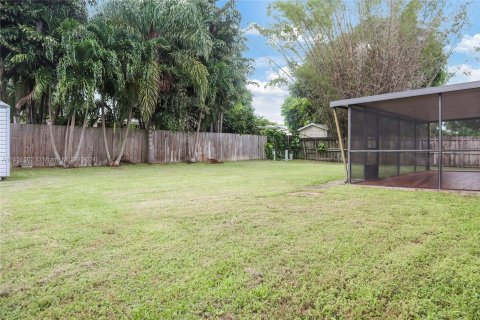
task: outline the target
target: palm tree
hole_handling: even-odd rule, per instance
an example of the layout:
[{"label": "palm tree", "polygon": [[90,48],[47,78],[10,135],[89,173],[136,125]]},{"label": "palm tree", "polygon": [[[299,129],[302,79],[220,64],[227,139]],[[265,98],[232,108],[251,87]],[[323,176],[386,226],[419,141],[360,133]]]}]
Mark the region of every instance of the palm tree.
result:
[{"label": "palm tree", "polygon": [[[141,38],[140,34],[123,23],[119,22],[109,21],[96,17],[90,22],[90,27],[106,49],[114,54],[119,63],[119,67],[122,81],[119,83],[116,73],[107,73],[97,88],[98,92],[101,96],[100,107],[102,122],[104,141],[108,164],[112,166],[118,166],[125,150],[126,140],[128,136],[133,110],[137,106],[138,96],[138,92],[142,68],[142,55],[143,51]],[[106,136],[105,109],[106,101],[108,101],[116,116],[116,121],[122,125],[126,117],[126,132],[121,141],[121,147],[117,154],[111,156],[109,147]]]},{"label": "palm tree", "polygon": [[134,100],[129,102],[138,109],[143,121],[148,129],[148,145],[147,160],[150,164],[155,162],[153,151],[153,131],[155,123],[150,120],[157,109],[162,107],[162,102],[167,101],[166,97],[175,90],[179,83],[189,83],[193,89],[200,112],[200,118],[205,109],[205,103],[208,87],[208,70],[202,62],[208,59],[212,45],[205,16],[202,11],[209,1],[203,0],[110,0],[105,3],[100,10],[99,17],[118,23],[124,24],[125,28],[141,35],[141,41],[139,45],[141,54],[141,63],[137,75],[139,75],[136,82],[132,81],[131,89],[135,94],[129,96]]},{"label": "palm tree", "polygon": [[[66,114],[68,118],[66,136],[65,134],[64,166],[69,166],[76,163],[83,144],[84,132],[87,125],[89,110],[95,107],[94,94],[106,78],[115,79],[118,86],[123,87],[124,80],[119,61],[115,53],[105,48],[100,40],[89,27],[67,19],[61,26],[62,37],[61,44],[63,54],[58,64],[55,104],[64,106]],[[77,116],[83,116],[82,132],[75,152],[73,152],[73,137]]]},{"label": "palm tree", "polygon": [[[53,77],[45,77],[46,73],[51,74],[55,72],[59,56],[59,35],[55,32],[64,19],[70,19],[82,22],[86,21],[87,13],[86,5],[83,1],[73,0],[67,0],[58,2],[40,1],[2,1],[0,13],[0,99],[8,100],[11,105],[15,106],[14,121],[19,123],[21,114],[25,117],[25,123],[45,123],[47,118],[46,106],[49,102],[48,89],[40,93],[36,88],[38,84],[37,76],[43,76],[43,80],[53,80]],[[14,94],[9,95],[9,90],[14,90]]]}]

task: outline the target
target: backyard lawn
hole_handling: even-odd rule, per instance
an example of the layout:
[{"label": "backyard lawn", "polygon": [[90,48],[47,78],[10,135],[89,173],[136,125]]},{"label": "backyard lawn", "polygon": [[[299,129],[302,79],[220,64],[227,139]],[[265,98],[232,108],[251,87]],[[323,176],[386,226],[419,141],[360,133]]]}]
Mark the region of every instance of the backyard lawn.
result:
[{"label": "backyard lawn", "polygon": [[222,164],[128,165],[115,169],[105,167],[72,169],[14,169],[11,178],[0,183],[1,263],[0,296],[0,319],[68,318],[91,319],[181,319],[214,318],[222,319],[285,318],[385,319],[389,318],[480,319],[480,195],[443,192],[411,191],[331,184],[323,184],[344,179],[342,165],[300,161],[287,162],[247,161]]}]

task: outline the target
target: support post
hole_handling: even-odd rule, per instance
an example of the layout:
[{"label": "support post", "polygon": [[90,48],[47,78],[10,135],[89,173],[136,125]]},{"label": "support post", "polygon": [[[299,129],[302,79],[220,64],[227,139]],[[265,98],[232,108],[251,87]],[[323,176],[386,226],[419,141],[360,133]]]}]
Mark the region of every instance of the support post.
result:
[{"label": "support post", "polygon": [[351,135],[351,120],[352,122],[351,115],[351,106],[348,106],[348,151],[348,162],[347,179],[348,183],[351,183],[351,170],[352,166],[351,161],[351,146],[352,142]]},{"label": "support post", "polygon": [[[413,138],[414,146],[414,150],[418,149],[417,148],[417,122],[418,121],[414,120],[414,140]],[[414,153],[414,172],[417,172],[417,153]]]},{"label": "support post", "polygon": [[442,95],[440,92],[439,96],[438,105],[439,118],[438,127],[439,125],[438,134],[438,188],[442,190],[442,173],[443,169],[442,167],[443,163],[442,157],[443,159],[443,155],[442,128]]},{"label": "support post", "polygon": [[[365,109],[362,110],[363,116],[363,138],[364,148],[365,150],[369,150],[368,138],[367,123],[367,113]],[[367,176],[368,158],[369,152],[365,152],[363,158],[364,158],[363,165],[363,170],[364,180],[366,181],[367,180]]]},{"label": "support post", "polygon": [[430,157],[431,141],[431,135],[430,130],[431,132],[431,125],[429,121],[427,124],[427,156],[426,167],[426,171],[430,171],[430,163],[431,155]]},{"label": "support post", "polygon": [[343,138],[342,136],[338,118],[336,108],[333,108],[333,112],[336,125],[337,133],[339,144],[342,159],[345,169],[346,177],[346,181],[348,181],[348,169],[345,154],[343,142]]},{"label": "support post", "polygon": [[[400,150],[401,146],[401,141],[400,137],[401,129],[401,124],[400,119],[397,119],[397,150]],[[397,171],[397,175],[400,175],[400,167],[401,157],[400,152],[398,152],[396,153]]]},{"label": "support post", "polygon": [[[376,114],[376,120],[375,118],[376,124],[376,136],[375,149],[378,150],[380,149],[380,119],[379,112],[377,109]],[[380,153],[378,152],[376,152],[376,174],[377,172],[376,177],[379,178],[380,174]]]}]

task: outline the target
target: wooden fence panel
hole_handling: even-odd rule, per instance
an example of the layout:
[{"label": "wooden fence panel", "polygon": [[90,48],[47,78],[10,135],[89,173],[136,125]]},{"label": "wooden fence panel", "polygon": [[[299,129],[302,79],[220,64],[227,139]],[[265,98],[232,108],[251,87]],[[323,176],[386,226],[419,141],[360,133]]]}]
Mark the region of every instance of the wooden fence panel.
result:
[{"label": "wooden fence panel", "polygon": [[[442,163],[444,166],[453,167],[467,168],[471,167],[476,168],[480,168],[480,137],[461,136],[455,137],[450,137],[442,137],[442,146],[443,150],[447,150],[443,154],[442,159]],[[434,150],[438,149],[438,139],[435,138],[430,141],[430,149]],[[437,166],[439,161],[438,153],[434,153],[431,159],[431,165]],[[458,151],[450,152],[449,150],[460,150]]]},{"label": "wooden fence panel", "polygon": [[[266,142],[266,136],[242,135],[223,133],[208,133],[200,132],[198,138],[197,151],[197,159],[214,159],[222,161],[252,160],[265,158],[264,150]],[[45,125],[31,125],[11,124],[11,148],[12,166],[54,167],[58,165],[58,160],[56,160],[50,139],[49,127]],[[193,155],[193,151],[195,136],[194,132],[189,133],[158,130],[153,133],[155,152],[155,159],[156,163],[184,162]],[[102,128],[86,128],[77,166],[97,166],[108,164]],[[146,162],[147,154],[147,132],[143,130],[129,130],[124,153],[122,161],[137,163]],[[115,158],[121,147],[122,138],[126,133],[126,129],[120,129],[106,128],[106,138],[111,157]],[[53,126],[52,131],[60,158],[65,156],[66,140],[67,126]],[[82,127],[75,127],[73,137],[73,155],[80,140]]]},{"label": "wooden fence panel", "polygon": [[[448,167],[469,168],[480,168],[480,137],[472,137],[466,136],[452,137],[448,136],[442,138],[442,146],[444,151],[442,159],[443,165]],[[301,155],[304,159],[326,161],[342,161],[339,147],[337,139],[329,138],[320,138],[316,139],[301,139]],[[415,142],[410,139],[404,139],[399,142],[402,149],[411,149]],[[430,165],[434,166],[438,165],[438,153],[432,152],[430,158]],[[430,150],[434,151],[438,149],[438,139],[434,138],[430,140]],[[318,146],[323,143],[327,150],[319,153]],[[424,147],[426,149],[427,143]],[[397,143],[396,141],[392,145]]]},{"label": "wooden fence panel", "polygon": [[[342,160],[338,139],[336,138],[319,138],[301,139],[301,153],[304,159],[310,160],[325,161],[341,162]],[[324,151],[318,149],[322,144]]]}]

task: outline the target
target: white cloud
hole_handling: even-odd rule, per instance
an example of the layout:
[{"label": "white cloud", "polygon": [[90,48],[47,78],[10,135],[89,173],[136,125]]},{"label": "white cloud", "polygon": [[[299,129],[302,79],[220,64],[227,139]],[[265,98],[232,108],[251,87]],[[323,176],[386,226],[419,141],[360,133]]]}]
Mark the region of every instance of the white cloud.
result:
[{"label": "white cloud", "polygon": [[289,67],[283,67],[279,69],[278,68],[274,69],[270,69],[266,72],[265,73],[265,78],[268,80],[266,81],[271,81],[280,78],[282,78],[288,81],[289,83],[291,80],[291,78],[290,78],[292,75]]},{"label": "white cloud", "polygon": [[253,96],[253,100],[252,104],[255,109],[255,113],[277,123],[283,123],[283,118],[281,115],[281,106],[284,100],[289,94],[287,87],[270,86],[266,86],[268,81],[251,80],[257,82],[259,86],[252,84],[247,85],[247,89],[251,91]]},{"label": "white cloud", "polygon": [[460,64],[462,65],[457,65],[449,66],[448,68],[448,72],[453,73],[454,73],[454,76],[449,80],[449,84],[452,84],[465,82],[476,81],[480,80],[480,68],[475,68],[467,64]]},{"label": "white cloud", "polygon": [[455,52],[471,54],[473,54],[476,52],[476,48],[480,48],[480,33],[472,36],[470,35],[464,35],[462,39],[455,48]]},{"label": "white cloud", "polygon": [[256,57],[254,60],[255,68],[266,68],[274,66],[276,64],[280,65],[285,63],[283,57],[279,56],[262,56],[260,57]]},{"label": "white cloud", "polygon": [[250,23],[247,27],[243,29],[244,34],[247,35],[259,36],[261,35],[257,28],[255,26],[257,25],[254,23]]}]

